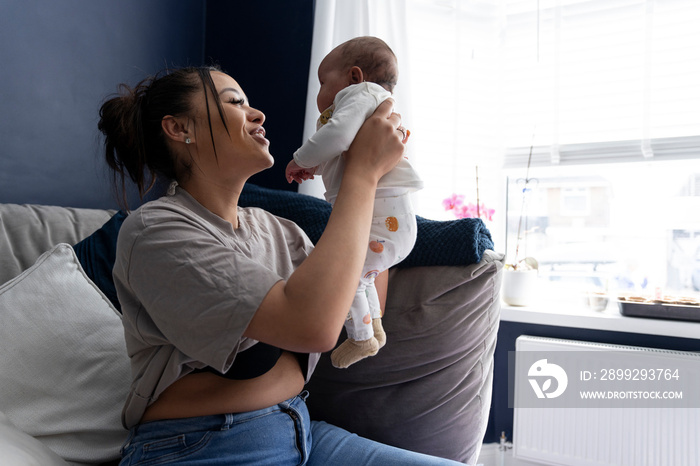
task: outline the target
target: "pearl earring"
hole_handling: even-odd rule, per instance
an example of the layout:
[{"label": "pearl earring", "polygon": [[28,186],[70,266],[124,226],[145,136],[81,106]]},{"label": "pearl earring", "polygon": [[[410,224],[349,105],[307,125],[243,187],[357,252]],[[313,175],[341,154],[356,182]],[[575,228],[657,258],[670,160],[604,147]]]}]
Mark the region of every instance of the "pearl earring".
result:
[{"label": "pearl earring", "polygon": [[188,136],[185,141],[186,144],[190,144],[191,142],[191,140]]}]

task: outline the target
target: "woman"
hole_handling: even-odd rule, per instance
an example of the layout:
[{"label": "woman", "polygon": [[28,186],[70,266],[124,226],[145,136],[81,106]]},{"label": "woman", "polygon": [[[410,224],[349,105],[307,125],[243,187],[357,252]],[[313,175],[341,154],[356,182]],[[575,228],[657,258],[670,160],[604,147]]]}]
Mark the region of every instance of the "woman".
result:
[{"label": "woman", "polygon": [[237,200],[248,177],[274,164],[263,126],[264,114],[251,106],[236,80],[214,68],[187,68],[145,81],[102,104],[99,127],[104,134],[107,161],[123,187],[126,176],[133,180],[143,195],[158,174],[176,181],[166,196],[145,204],[127,217],[119,233],[114,279],[122,309],[127,347],[131,359],[133,380],[121,419],[130,432],[123,449],[122,464],[323,464],[448,464],[452,462],[404,451],[363,439],[328,424],[309,421],[303,386],[313,372],[319,353],[334,347],[354,296],[365,253],[377,180],[397,163],[403,152],[399,115],[392,113],[390,101],[380,107],[361,129],[347,154],[344,180],[324,234],[314,249],[298,226],[258,209],[238,209]]}]

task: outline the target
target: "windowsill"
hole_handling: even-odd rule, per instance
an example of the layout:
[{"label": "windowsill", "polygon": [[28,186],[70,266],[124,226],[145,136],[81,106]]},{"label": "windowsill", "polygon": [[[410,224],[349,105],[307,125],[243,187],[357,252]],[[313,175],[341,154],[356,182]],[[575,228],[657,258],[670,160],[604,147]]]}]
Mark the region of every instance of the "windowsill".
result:
[{"label": "windowsill", "polygon": [[[504,321],[577,328],[655,335],[684,338],[700,339],[700,322],[630,317],[621,315],[616,302],[610,303],[604,311],[596,311],[580,306],[552,302],[548,303],[537,303],[530,306],[520,307],[512,306],[502,303],[501,320]],[[567,308],[567,313],[562,312],[562,308]]]}]

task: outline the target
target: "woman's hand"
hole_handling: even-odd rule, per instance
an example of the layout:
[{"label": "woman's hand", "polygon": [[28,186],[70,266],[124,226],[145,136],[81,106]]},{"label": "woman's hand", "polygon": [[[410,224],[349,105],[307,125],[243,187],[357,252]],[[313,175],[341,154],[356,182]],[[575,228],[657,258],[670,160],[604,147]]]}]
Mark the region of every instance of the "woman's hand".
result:
[{"label": "woman's hand", "polygon": [[393,111],[394,100],[388,99],[378,106],[374,113],[367,119],[357,134],[353,142],[345,154],[346,162],[345,177],[356,168],[361,176],[375,175],[377,181],[385,174],[396,166],[404,152],[404,133],[400,130],[401,124],[401,116]]}]

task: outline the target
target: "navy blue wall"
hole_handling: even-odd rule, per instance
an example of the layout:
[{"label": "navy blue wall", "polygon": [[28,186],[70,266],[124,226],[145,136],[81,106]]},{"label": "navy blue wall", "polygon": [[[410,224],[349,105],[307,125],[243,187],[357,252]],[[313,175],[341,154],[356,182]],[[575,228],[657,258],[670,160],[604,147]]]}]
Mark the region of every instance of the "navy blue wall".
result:
[{"label": "navy blue wall", "polygon": [[275,166],[255,176],[249,181],[265,186],[283,189],[296,190],[298,185],[289,185],[284,178],[284,170],[293,153],[303,142],[303,128],[313,28],[314,0],[267,0],[260,2],[232,2],[228,0],[207,0],[206,42],[205,57],[218,63],[221,67],[238,81],[253,106],[266,114],[265,130],[271,142],[270,150],[275,159]]},{"label": "navy blue wall", "polygon": [[117,207],[103,159],[96,127],[100,103],[124,81],[132,84],[164,68],[216,62],[238,79],[254,105],[266,113],[268,120],[265,125],[272,143],[271,150],[278,159],[274,173],[259,176],[256,183],[287,188],[280,172],[301,140],[313,22],[313,0],[267,0],[263,2],[234,2],[226,0],[2,0],[0,6],[0,203],[35,203],[82,207]]},{"label": "navy blue wall", "polygon": [[80,0],[4,0],[0,5],[0,90],[2,97],[0,121],[0,203],[38,203],[85,207],[108,207],[116,205],[99,151],[96,126],[100,104],[107,95],[116,91],[118,82],[133,83],[165,67],[199,63],[203,60],[205,2],[188,0],[132,0],[110,1]]}]

